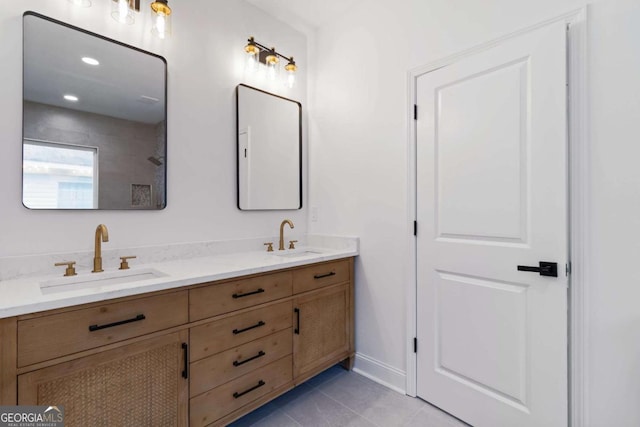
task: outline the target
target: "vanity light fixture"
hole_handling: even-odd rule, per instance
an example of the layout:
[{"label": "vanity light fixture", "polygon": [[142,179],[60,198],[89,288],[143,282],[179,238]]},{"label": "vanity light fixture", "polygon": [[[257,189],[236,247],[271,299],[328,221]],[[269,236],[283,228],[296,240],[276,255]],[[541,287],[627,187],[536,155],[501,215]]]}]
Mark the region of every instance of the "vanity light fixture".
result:
[{"label": "vanity light fixture", "polygon": [[100,63],[97,59],[90,57],[83,57],[81,58],[83,62],[89,65],[96,66],[100,64]]},{"label": "vanity light fixture", "polygon": [[80,99],[77,96],[69,94],[67,94],[63,96],[64,99],[71,102],[76,102]]},{"label": "vanity light fixture", "polygon": [[140,0],[112,0],[111,13],[112,18],[120,23],[132,25],[135,21],[134,12],[140,12]]},{"label": "vanity light fixture", "polygon": [[297,66],[292,57],[287,57],[276,51],[274,47],[269,48],[255,41],[254,37],[249,37],[248,42],[244,49],[247,55],[246,67],[248,71],[254,71],[259,64],[263,64],[266,68],[269,80],[276,80],[278,72],[278,66],[281,58],[288,61],[284,68],[287,75],[287,87],[292,88],[295,83],[295,74],[297,70]]},{"label": "vanity light fixture", "polygon": [[153,19],[152,33],[162,39],[171,34],[171,15],[172,11],[168,4],[168,0],[156,0],[151,3],[151,7]]}]

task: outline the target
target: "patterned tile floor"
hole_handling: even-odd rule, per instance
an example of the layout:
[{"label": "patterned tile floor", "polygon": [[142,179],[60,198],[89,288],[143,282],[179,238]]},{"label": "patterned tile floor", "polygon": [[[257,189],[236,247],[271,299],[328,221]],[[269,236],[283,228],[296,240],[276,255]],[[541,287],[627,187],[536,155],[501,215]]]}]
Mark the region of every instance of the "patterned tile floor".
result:
[{"label": "patterned tile floor", "polygon": [[423,427],[463,427],[468,425],[419,399],[408,397],[391,390],[360,375],[335,366],[313,378],[271,402],[231,424],[232,427],[300,427],[332,426]]}]

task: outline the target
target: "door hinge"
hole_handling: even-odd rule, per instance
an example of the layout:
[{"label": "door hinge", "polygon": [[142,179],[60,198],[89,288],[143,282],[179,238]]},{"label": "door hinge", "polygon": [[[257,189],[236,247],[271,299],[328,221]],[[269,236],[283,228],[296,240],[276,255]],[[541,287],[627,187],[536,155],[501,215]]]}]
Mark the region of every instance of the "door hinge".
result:
[{"label": "door hinge", "polygon": [[417,221],[414,221],[414,236],[417,236]]},{"label": "door hinge", "polygon": [[565,264],[565,272],[567,277],[571,275],[571,264],[570,262]]},{"label": "door hinge", "polygon": [[413,342],[414,349],[414,353],[417,353],[417,346],[418,344],[417,337],[414,337]]},{"label": "door hinge", "polygon": [[414,104],[414,120],[417,120],[418,116],[418,109],[417,104]]}]

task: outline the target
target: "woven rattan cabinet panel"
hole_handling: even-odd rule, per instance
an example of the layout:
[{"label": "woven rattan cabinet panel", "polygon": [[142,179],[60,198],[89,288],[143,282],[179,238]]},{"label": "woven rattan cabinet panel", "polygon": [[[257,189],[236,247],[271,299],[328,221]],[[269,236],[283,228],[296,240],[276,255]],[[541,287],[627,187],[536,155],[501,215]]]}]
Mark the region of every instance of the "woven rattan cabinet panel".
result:
[{"label": "woven rattan cabinet panel", "polygon": [[330,287],[317,291],[305,293],[294,299],[294,338],[293,342],[294,364],[294,378],[304,376],[310,372],[315,372],[319,367],[323,367],[330,363],[334,363],[351,356],[352,329],[351,324],[351,301],[350,284],[343,284]]},{"label": "woven rattan cabinet panel", "polygon": [[111,350],[23,374],[18,377],[18,397],[20,405],[52,405],[65,406],[65,425],[69,427],[105,426],[147,426],[151,427],[166,426],[187,426],[187,406],[188,382],[182,375],[185,359],[182,344],[187,342],[188,334],[186,330],[140,341]]}]

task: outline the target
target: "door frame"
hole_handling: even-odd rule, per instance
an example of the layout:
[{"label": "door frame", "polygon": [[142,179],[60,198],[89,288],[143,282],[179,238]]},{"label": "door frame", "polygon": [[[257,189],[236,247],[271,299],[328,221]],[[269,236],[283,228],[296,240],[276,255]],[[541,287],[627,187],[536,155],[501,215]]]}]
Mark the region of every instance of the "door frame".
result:
[{"label": "door frame", "polygon": [[407,329],[406,356],[406,394],[415,397],[417,386],[417,355],[414,351],[414,339],[417,335],[417,239],[414,233],[414,223],[417,217],[417,194],[416,123],[414,119],[414,106],[417,101],[417,79],[422,75],[454,63],[463,58],[491,48],[506,40],[560,21],[567,23],[567,79],[570,83],[567,88],[568,126],[568,179],[569,215],[568,222],[570,271],[568,297],[568,379],[569,423],[570,427],[581,427],[589,425],[588,399],[589,387],[587,374],[589,365],[588,343],[589,335],[589,269],[590,181],[589,167],[590,161],[588,126],[589,121],[587,28],[590,9],[586,6],[447,57],[410,70],[407,76],[408,81],[407,130],[408,137],[407,146],[408,213],[406,246],[408,255],[405,265],[408,277],[406,289],[406,325]]}]

